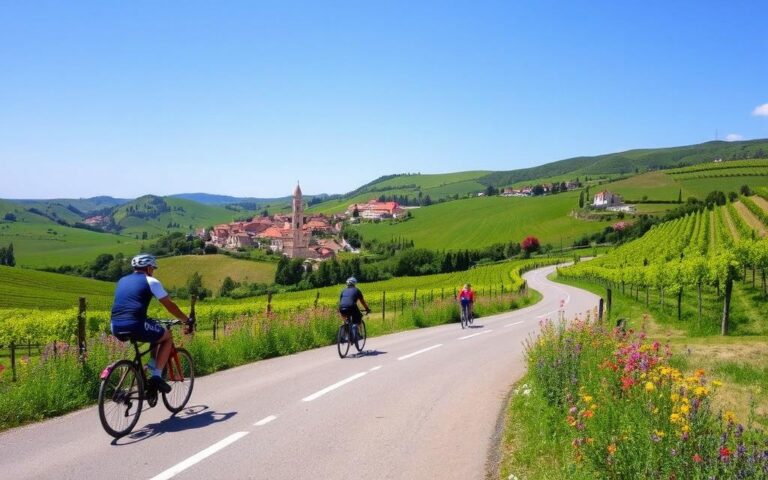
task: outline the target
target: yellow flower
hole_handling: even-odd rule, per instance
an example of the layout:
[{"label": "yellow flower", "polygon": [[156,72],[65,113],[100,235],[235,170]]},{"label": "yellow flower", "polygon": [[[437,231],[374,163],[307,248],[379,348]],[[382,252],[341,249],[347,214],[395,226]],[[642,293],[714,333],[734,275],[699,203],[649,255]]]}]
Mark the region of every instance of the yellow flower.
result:
[{"label": "yellow flower", "polygon": [[681,432],[686,433],[687,433],[691,430],[690,429],[689,425],[683,425],[681,428]]},{"label": "yellow flower", "polygon": [[608,445],[607,448],[609,455],[614,455],[617,449],[616,445],[612,443],[613,444]]},{"label": "yellow flower", "polygon": [[736,417],[733,411],[726,411],[723,415],[723,419],[727,422],[731,423],[735,423],[736,421]]},{"label": "yellow flower", "polygon": [[665,436],[665,432],[660,430],[656,430],[655,433],[658,437],[663,438]]},{"label": "yellow flower", "polygon": [[648,392],[649,393],[654,391],[655,389],[655,385],[651,382],[646,382],[645,387],[646,392]]},{"label": "yellow flower", "polygon": [[584,402],[584,403],[588,404],[592,402],[593,397],[588,395],[584,395],[582,398]]},{"label": "yellow flower", "polygon": [[680,399],[680,395],[676,393],[672,393],[670,396],[670,398],[672,402],[676,402]]},{"label": "yellow flower", "polygon": [[679,422],[681,418],[679,414],[675,413],[674,413],[670,415],[670,421],[673,423],[677,423]]},{"label": "yellow flower", "polygon": [[722,386],[722,382],[721,382],[717,380],[714,380],[711,382],[714,387],[718,387]]},{"label": "yellow flower", "polygon": [[592,411],[596,410],[597,406],[596,404],[593,404],[589,406],[590,410],[594,410]]},{"label": "yellow flower", "polygon": [[690,406],[685,404],[680,406],[680,412],[687,415],[690,411]]},{"label": "yellow flower", "polygon": [[699,397],[703,397],[707,395],[708,393],[708,389],[705,387],[699,386],[694,390],[694,394]]}]

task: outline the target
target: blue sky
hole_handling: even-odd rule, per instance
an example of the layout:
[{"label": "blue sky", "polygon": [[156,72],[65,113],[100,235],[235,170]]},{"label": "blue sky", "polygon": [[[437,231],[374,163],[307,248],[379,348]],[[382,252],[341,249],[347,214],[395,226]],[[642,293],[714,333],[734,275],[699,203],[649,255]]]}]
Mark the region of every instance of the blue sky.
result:
[{"label": "blue sky", "polygon": [[2,2],[0,10],[0,198],[43,198],[109,195],[118,197],[195,192],[262,197],[288,195],[298,179],[305,193],[344,193],[381,175],[409,172],[436,173],[467,170],[512,170],[575,156],[600,154],[635,148],[687,145],[715,139],[768,138],[768,1],[754,1],[534,2],[235,1],[219,2]]}]

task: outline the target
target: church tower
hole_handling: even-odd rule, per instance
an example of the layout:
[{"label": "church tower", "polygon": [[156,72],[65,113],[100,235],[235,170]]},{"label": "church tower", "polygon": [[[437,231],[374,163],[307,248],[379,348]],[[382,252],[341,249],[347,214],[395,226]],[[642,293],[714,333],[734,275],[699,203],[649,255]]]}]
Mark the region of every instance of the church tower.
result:
[{"label": "church tower", "polygon": [[291,238],[292,242],[286,253],[290,258],[306,258],[309,256],[308,239],[303,229],[304,223],[303,199],[300,187],[297,181],[297,185],[293,193],[292,206]]}]

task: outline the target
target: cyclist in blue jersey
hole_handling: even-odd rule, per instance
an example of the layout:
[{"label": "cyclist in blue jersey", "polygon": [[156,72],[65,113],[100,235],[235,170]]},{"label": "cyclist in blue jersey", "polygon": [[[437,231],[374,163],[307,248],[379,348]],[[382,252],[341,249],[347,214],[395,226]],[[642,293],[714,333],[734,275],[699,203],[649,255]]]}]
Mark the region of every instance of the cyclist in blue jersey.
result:
[{"label": "cyclist in blue jersey", "polygon": [[356,325],[360,323],[362,319],[362,314],[357,304],[358,300],[365,308],[367,314],[371,311],[366,302],[360,289],[356,287],[357,281],[354,277],[349,277],[346,282],[347,286],[340,294],[339,311],[344,319],[351,315],[353,325]]},{"label": "cyclist in blue jersey", "polygon": [[115,298],[111,313],[111,328],[113,335],[122,341],[133,340],[152,343],[154,347],[151,352],[152,358],[148,365],[151,370],[150,386],[168,394],[172,388],[162,379],[162,372],[168,359],[173,342],[171,332],[155,321],[147,317],[147,311],[152,298],[157,298],[169,313],[184,323],[190,322],[190,318],[172,301],[160,282],[152,276],[157,266],[156,258],[148,254],[139,254],[130,261],[134,272],[125,276],[118,281],[115,292]]}]

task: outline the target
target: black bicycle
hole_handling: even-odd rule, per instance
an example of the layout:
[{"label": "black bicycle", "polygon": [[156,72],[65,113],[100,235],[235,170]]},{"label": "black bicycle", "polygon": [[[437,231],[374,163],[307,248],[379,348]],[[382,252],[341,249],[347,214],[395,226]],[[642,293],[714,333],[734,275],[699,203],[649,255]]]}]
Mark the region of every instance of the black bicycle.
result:
[{"label": "black bicycle", "polygon": [[471,305],[468,303],[460,303],[460,318],[462,329],[464,329],[473,324],[473,316],[471,312]]},{"label": "black bicycle", "polygon": [[[142,352],[137,341],[131,340],[135,353],[134,360],[122,359],[106,367],[102,373],[98,399],[98,410],[101,423],[106,432],[115,438],[120,438],[130,433],[138,421],[141,414],[144,400],[151,407],[156,406],[159,397],[157,389],[149,385],[147,370],[142,363],[142,358],[152,350],[151,344]],[[180,412],[190,399],[195,380],[194,363],[190,354],[185,348],[177,348],[173,345],[166,367],[163,371],[163,377],[171,387],[171,392],[161,394],[162,400],[166,408],[174,414]],[[169,328],[182,322],[177,320],[161,320],[158,322]],[[187,332],[192,333],[194,321],[188,327]]]},{"label": "black bicycle", "polygon": [[[337,334],[337,347],[340,358],[345,358],[349,351],[351,343],[354,344],[358,352],[362,352],[366,342],[367,337],[365,321],[361,319],[359,324],[352,323],[352,315],[345,316],[344,323],[339,328]],[[362,314],[366,315],[367,313]]]}]

